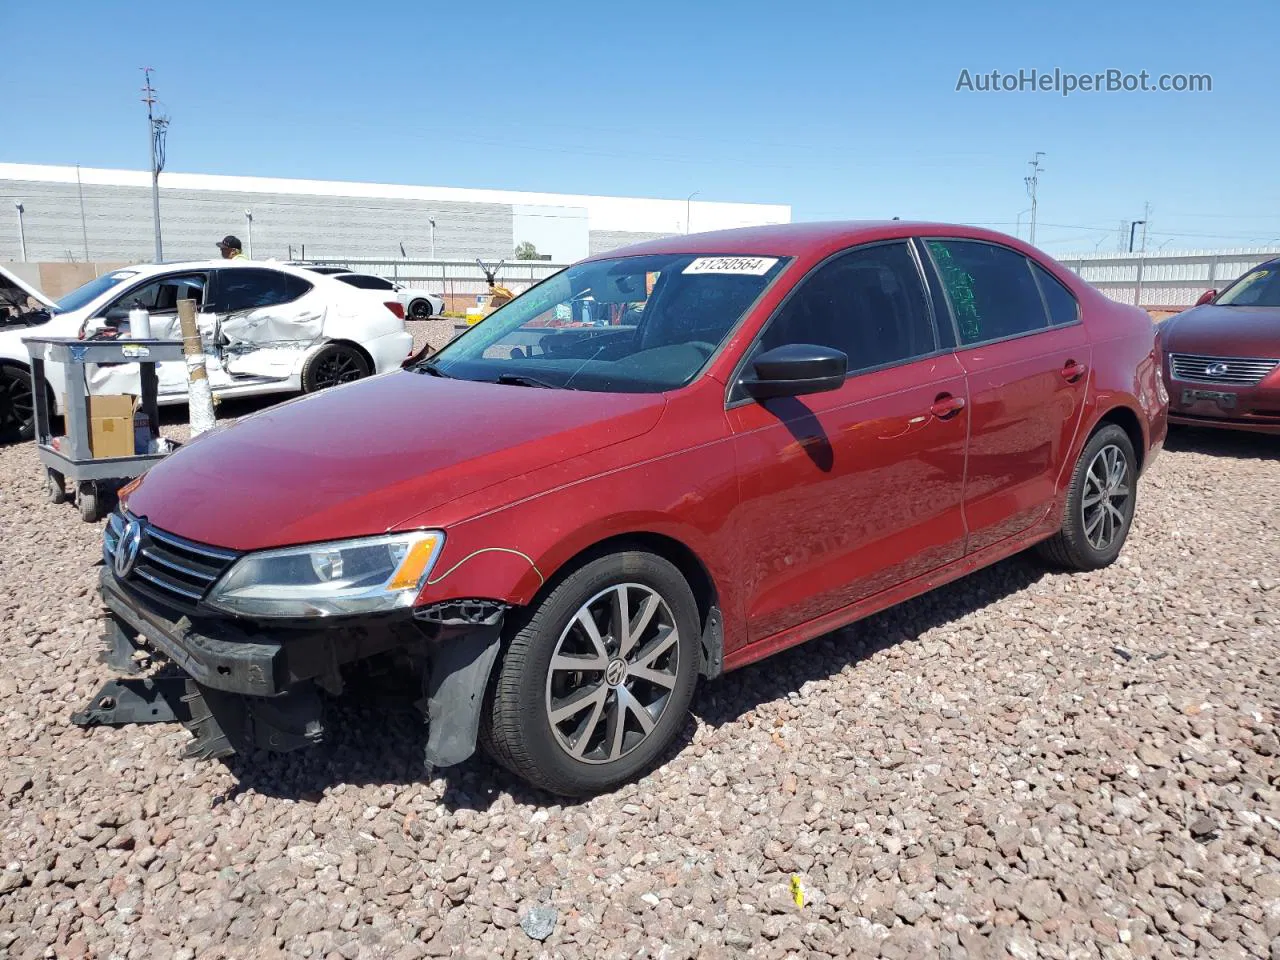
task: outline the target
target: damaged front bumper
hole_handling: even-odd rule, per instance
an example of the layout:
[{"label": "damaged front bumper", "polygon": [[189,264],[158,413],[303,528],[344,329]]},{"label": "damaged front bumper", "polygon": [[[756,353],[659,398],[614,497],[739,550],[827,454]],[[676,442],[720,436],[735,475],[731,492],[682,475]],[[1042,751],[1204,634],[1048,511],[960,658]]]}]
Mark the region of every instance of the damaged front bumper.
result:
[{"label": "damaged front bumper", "polygon": [[424,761],[434,768],[460,763],[474,752],[486,687],[497,655],[506,605],[488,600],[451,601],[416,610],[410,615],[346,618],[314,624],[265,628],[245,621],[188,615],[163,608],[132,592],[105,566],[100,575],[101,598],[110,612],[104,637],[104,661],[123,673],[138,673],[139,658],[162,665],[153,675],[110,681],[72,721],[82,726],[181,721],[195,736],[187,755],[206,758],[259,749],[287,752],[320,743],[325,737],[322,690],[336,696],[343,691],[342,667],[384,654],[402,654],[422,671],[423,698],[418,702],[430,723]]}]

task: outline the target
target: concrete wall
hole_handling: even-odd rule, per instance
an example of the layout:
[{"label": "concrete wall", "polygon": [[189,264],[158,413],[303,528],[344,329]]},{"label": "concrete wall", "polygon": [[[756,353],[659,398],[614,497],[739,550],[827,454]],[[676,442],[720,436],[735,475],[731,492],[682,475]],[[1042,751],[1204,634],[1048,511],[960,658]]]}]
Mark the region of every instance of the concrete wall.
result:
[{"label": "concrete wall", "polygon": [[608,252],[612,250],[632,244],[660,238],[672,235],[668,233],[610,230],[591,230],[589,236],[589,251],[591,255]]},{"label": "concrete wall", "polygon": [[[691,223],[699,231],[790,221],[789,205],[541,193],[503,190],[195,174],[167,172],[161,176],[161,214],[165,260],[204,258],[215,255],[214,241],[229,233],[240,237],[250,252],[245,210],[253,211],[253,258],[293,257],[315,259],[493,260],[512,256],[515,244],[527,240],[558,262],[572,262],[586,254],[657,236],[687,232]],[[23,203],[27,260],[101,260],[148,261],[154,258],[150,176],[146,171],[0,163],[0,259],[21,259],[15,201]],[[429,220],[436,220],[434,252]],[[81,221],[80,189],[83,193],[84,228]]]},{"label": "concrete wall", "polygon": [[[253,257],[286,259],[291,244],[296,259],[305,243],[307,258],[343,255],[355,257],[397,257],[401,241],[410,256],[425,257],[431,252],[429,218],[436,219],[435,243],[436,257],[454,259],[511,255],[512,207],[505,204],[366,198],[316,197],[279,194],[162,189],[160,198],[165,260],[203,259],[217,256],[216,241],[232,233],[248,247],[249,239],[245,210],[253,211]],[[77,185],[26,181],[4,181],[0,183],[0,208],[16,219],[12,200],[23,202],[27,260],[85,260]],[[89,258],[141,262],[154,260],[151,196],[147,187],[86,184],[83,189]],[[0,231],[0,259],[18,260],[19,240],[15,223]]]}]

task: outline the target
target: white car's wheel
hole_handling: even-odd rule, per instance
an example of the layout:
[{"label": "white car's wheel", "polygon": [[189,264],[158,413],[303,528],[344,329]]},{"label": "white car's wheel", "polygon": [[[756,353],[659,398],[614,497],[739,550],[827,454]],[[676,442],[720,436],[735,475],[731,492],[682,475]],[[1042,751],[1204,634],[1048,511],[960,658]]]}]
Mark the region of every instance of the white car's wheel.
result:
[{"label": "white car's wheel", "polygon": [[433,307],[431,301],[425,298],[419,298],[412,301],[410,305],[409,313],[410,319],[421,320],[425,320],[430,318],[433,314]]}]

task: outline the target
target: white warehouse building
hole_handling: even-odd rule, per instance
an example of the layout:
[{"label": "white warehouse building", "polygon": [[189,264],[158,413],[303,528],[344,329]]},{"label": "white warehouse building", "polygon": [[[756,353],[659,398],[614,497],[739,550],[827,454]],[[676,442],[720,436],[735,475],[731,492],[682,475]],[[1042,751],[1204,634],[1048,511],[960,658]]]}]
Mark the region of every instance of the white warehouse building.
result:
[{"label": "white warehouse building", "polygon": [[[194,174],[164,172],[160,178],[160,211],[165,260],[216,257],[215,241],[230,233],[237,236],[255,259],[432,260],[510,259],[517,245],[527,242],[554,262],[565,263],[634,242],[677,233],[790,222],[790,205],[537,193],[515,191]],[[149,171],[0,163],[0,251],[0,261],[65,261],[142,262],[154,259],[151,184]]]}]

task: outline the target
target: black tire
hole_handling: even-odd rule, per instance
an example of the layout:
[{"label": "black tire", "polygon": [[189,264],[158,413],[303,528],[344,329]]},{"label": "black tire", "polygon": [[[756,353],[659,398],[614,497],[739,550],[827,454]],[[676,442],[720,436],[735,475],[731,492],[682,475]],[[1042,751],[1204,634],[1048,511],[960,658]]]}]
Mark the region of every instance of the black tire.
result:
[{"label": "black tire", "polygon": [[82,518],[85,522],[97,522],[101,517],[101,497],[94,481],[82,481],[79,485],[76,498],[78,507]]},{"label": "black tire", "polygon": [[62,504],[68,501],[69,497],[65,487],[65,478],[60,472],[49,469],[46,475],[46,495],[51,504]]},{"label": "black tire", "polygon": [[355,346],[345,343],[330,343],[321,349],[306,362],[301,377],[303,393],[307,393],[368,377],[371,372],[371,365],[365,355]]},{"label": "black tire", "polygon": [[[1086,444],[1074,468],[1067,495],[1062,526],[1057,534],[1037,545],[1037,551],[1045,560],[1058,567],[1079,571],[1095,570],[1111,564],[1119,555],[1131,526],[1136,504],[1137,462],[1131,440],[1125,431],[1117,424],[1106,424],[1096,431]],[[1101,509],[1111,515],[1100,520],[1101,528],[1092,525],[1096,511],[1086,520],[1086,496],[1093,500],[1099,488],[1096,482],[1099,457],[1113,449],[1124,466],[1123,486],[1126,492],[1122,498],[1119,494],[1102,494],[1097,501],[1109,500],[1113,510]],[[1111,529],[1111,536],[1104,539],[1099,533]]]},{"label": "black tire", "polygon": [[[560,795],[577,796],[603,792],[635,778],[657,761],[684,726],[697,679],[701,649],[697,605],[688,583],[674,565],[653,554],[633,551],[605,555],[589,562],[568,575],[522,619],[513,624],[488,694],[480,732],[481,747],[497,762],[532,785]],[[609,603],[619,586],[641,599],[629,622],[644,621],[631,655],[631,668],[639,671],[644,651],[661,648],[672,626],[678,635],[668,649],[675,651],[675,660],[658,660],[671,687],[657,685],[628,673],[613,687],[607,679],[620,654],[611,630],[603,639],[609,649],[609,670],[572,673],[560,668],[552,677],[551,660],[581,623],[577,616],[587,603]],[[584,742],[600,735],[599,753],[608,754],[616,717],[624,717],[618,743],[630,735],[632,743],[615,758],[575,759],[558,731],[551,720],[553,687],[567,672],[570,678],[597,674],[564,698],[588,689],[602,689],[600,710],[582,718]],[[639,714],[618,701],[624,688],[629,702],[638,704],[656,694],[663,700],[655,717],[647,710],[652,726],[647,732],[639,730]],[[639,615],[648,591],[664,601],[646,620]],[[642,638],[651,629],[651,640]]]},{"label": "black tire", "polygon": [[31,372],[24,367],[6,364],[0,366],[0,436],[27,442],[34,438],[35,427]]},{"label": "black tire", "polygon": [[424,298],[411,301],[409,311],[410,318],[416,320],[425,320],[430,318],[433,314],[433,309],[430,301]]}]

